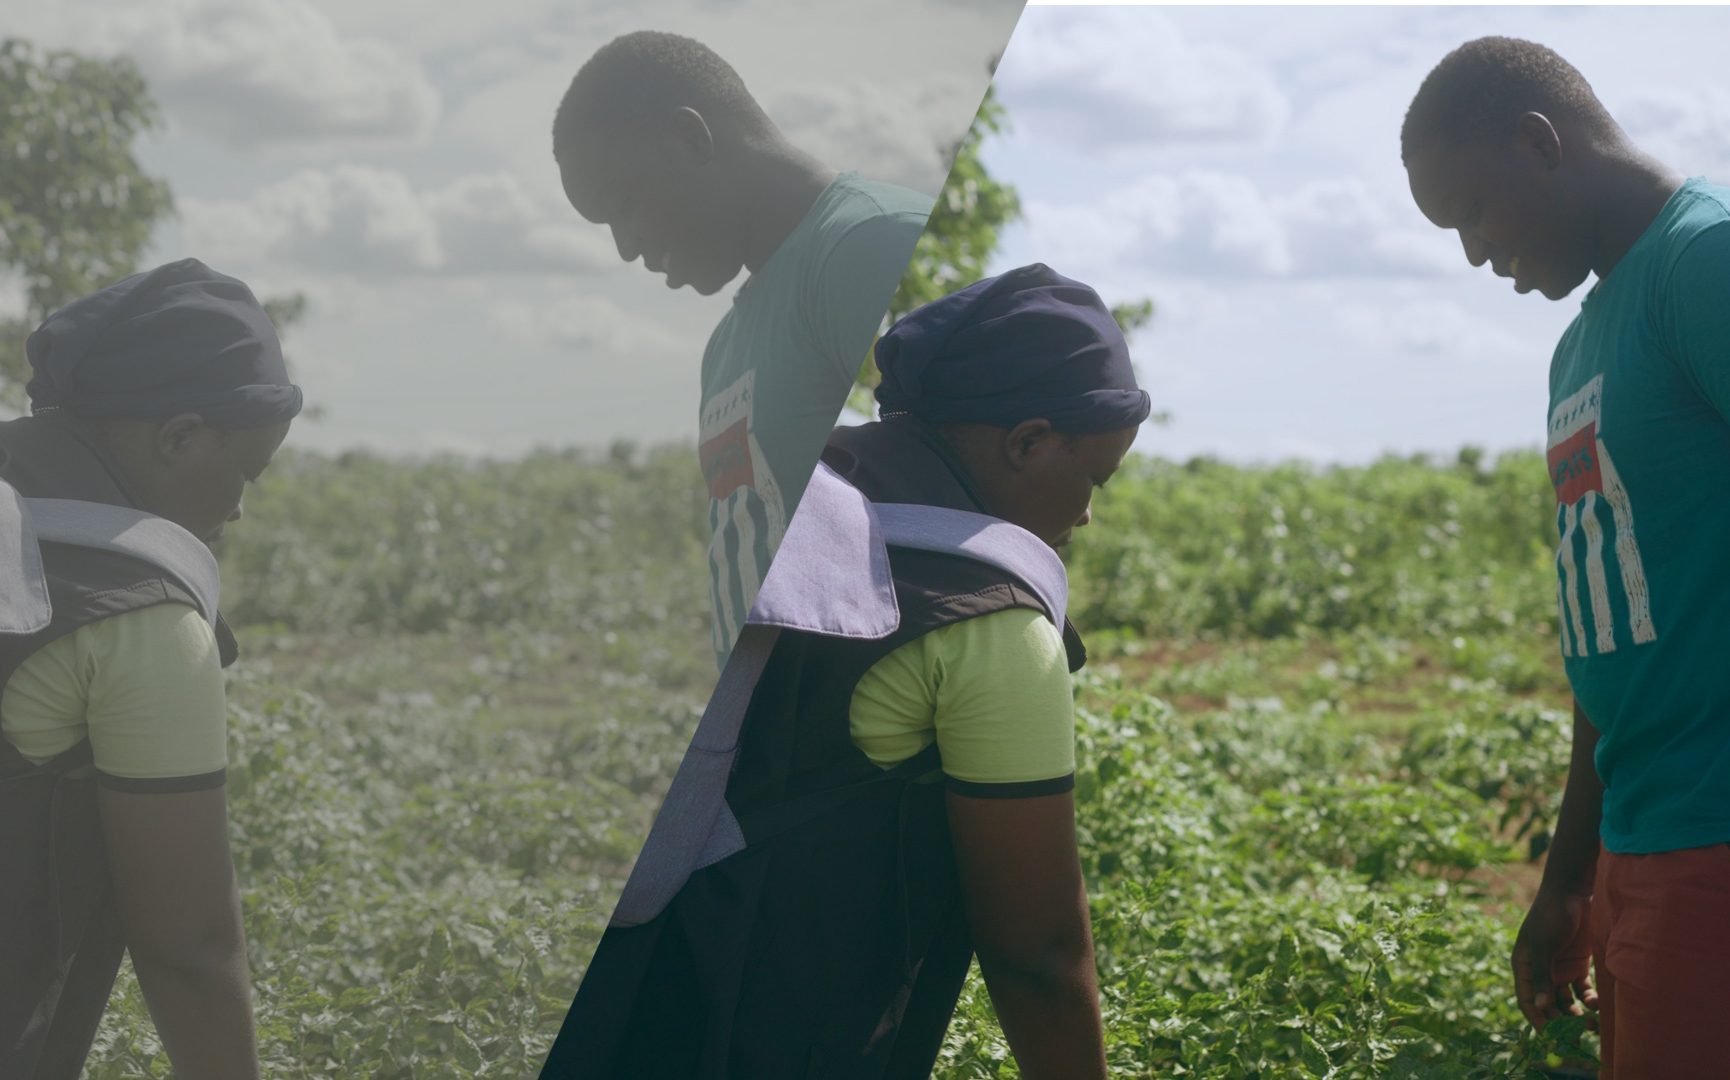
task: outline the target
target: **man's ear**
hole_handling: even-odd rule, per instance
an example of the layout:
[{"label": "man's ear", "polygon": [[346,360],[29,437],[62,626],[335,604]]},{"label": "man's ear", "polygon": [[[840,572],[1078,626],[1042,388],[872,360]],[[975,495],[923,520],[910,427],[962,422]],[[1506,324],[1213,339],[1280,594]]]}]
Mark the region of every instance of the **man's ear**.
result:
[{"label": "man's ear", "polygon": [[1522,115],[1515,126],[1520,147],[1537,156],[1548,170],[1554,171],[1562,162],[1563,150],[1560,136],[1549,119],[1541,113],[1533,111]]},{"label": "man's ear", "polygon": [[671,133],[677,145],[693,164],[700,166],[708,164],[715,157],[715,142],[712,130],[701,114],[691,107],[685,106],[676,110],[672,116]]}]

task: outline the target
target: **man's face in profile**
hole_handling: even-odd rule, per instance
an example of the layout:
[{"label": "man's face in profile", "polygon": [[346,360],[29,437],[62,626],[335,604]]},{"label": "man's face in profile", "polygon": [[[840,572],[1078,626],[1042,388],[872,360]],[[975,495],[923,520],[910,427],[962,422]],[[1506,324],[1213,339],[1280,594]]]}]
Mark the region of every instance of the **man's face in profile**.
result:
[{"label": "man's face in profile", "polygon": [[1417,145],[1405,163],[1414,203],[1434,225],[1457,232],[1466,257],[1474,267],[1489,263],[1495,275],[1511,279],[1517,293],[1537,291],[1552,301],[1562,299],[1586,279],[1591,269],[1591,237],[1567,212],[1554,166],[1522,135],[1504,144],[1433,138]]},{"label": "man's face in profile", "polygon": [[588,221],[610,228],[620,257],[628,263],[640,257],[646,270],[664,275],[668,288],[690,287],[703,296],[718,292],[738,275],[744,264],[743,223],[721,203],[712,145],[672,127],[662,131],[595,131],[584,134],[560,165],[565,192],[574,209]]}]

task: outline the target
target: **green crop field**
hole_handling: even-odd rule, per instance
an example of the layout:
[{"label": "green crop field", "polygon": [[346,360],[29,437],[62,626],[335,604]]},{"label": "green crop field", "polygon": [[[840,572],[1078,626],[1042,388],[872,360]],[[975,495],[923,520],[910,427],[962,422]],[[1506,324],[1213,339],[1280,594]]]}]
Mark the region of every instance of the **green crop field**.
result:
[{"label": "green crop field", "polygon": [[[1095,650],[1082,685],[1078,806],[1114,1072],[1127,1077],[1493,1077],[1534,1075],[1549,1053],[1591,1059],[1576,1024],[1562,1029],[1559,1049],[1523,1034],[1505,962],[1567,761],[1567,693],[1554,652],[1549,492],[1537,454],[1483,461],[1468,453],[1456,462],[1393,461],[1332,471],[1135,461],[1105,491],[1072,553],[1073,614]],[[231,804],[267,1076],[527,1077],[544,1053],[714,677],[706,635],[703,504],[688,450],[619,451],[538,455],[513,464],[285,454],[253,496],[223,555],[226,605],[246,653],[232,673]],[[91,1063],[95,1077],[168,1075],[135,985],[125,973]],[[980,984],[966,993],[937,1074],[945,1080],[1016,1075]]]}]

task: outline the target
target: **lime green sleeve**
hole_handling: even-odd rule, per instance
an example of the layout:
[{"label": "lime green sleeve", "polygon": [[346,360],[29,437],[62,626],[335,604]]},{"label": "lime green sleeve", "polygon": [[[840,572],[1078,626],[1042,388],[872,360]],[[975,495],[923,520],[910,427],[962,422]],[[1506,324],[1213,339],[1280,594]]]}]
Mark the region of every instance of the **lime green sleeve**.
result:
[{"label": "lime green sleeve", "polygon": [[1060,631],[1036,610],[1010,609],[943,627],[899,648],[868,671],[854,691],[850,717],[854,742],[877,764],[885,768],[914,755],[935,739],[940,747],[945,774],[954,790],[980,797],[1021,797],[1069,790],[1074,774],[1074,714],[1072,685]]},{"label": "lime green sleeve", "polygon": [[40,762],[72,747],[89,735],[95,766],[104,785],[127,791],[185,791],[221,785],[226,767],[226,701],[217,645],[210,625],[189,605],[166,603],[114,616],[79,628],[36,652],[12,675],[0,710],[7,738],[27,757]]}]

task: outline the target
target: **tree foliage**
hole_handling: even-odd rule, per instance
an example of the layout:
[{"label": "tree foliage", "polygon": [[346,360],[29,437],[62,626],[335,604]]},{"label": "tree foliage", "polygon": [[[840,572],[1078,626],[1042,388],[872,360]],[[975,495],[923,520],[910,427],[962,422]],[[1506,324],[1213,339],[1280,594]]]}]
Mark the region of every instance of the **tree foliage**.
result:
[{"label": "tree foliage", "polygon": [[[22,293],[23,311],[0,320],[0,407],[22,410],[27,370],[24,340],[41,321],[61,306],[137,271],[158,224],[173,214],[173,199],[166,179],[147,174],[136,154],[137,139],[161,127],[161,114],[138,67],[127,57],[95,58],[64,50],[41,50],[21,38],[0,39],[0,273],[15,278]],[[299,293],[262,301],[280,331],[304,317],[307,300]]]},{"label": "tree foliage", "polygon": [[1012,185],[991,175],[981,158],[981,146],[987,137],[1007,131],[1008,121],[1005,109],[996,97],[994,89],[989,86],[970,129],[948,152],[954,163],[888,311],[890,321],[983,277],[991,256],[997,251],[1002,230],[1021,217],[1020,197]]},{"label": "tree foliage", "polygon": [[21,406],[25,364],[23,341],[31,329],[57,307],[134,271],[158,222],[173,211],[168,183],[145,172],[134,153],[134,140],[159,126],[160,114],[136,65],[126,58],[96,59],[65,51],[40,51],[26,41],[10,38],[0,41],[0,266],[20,279],[26,307],[21,316],[0,321],[0,405]]}]

